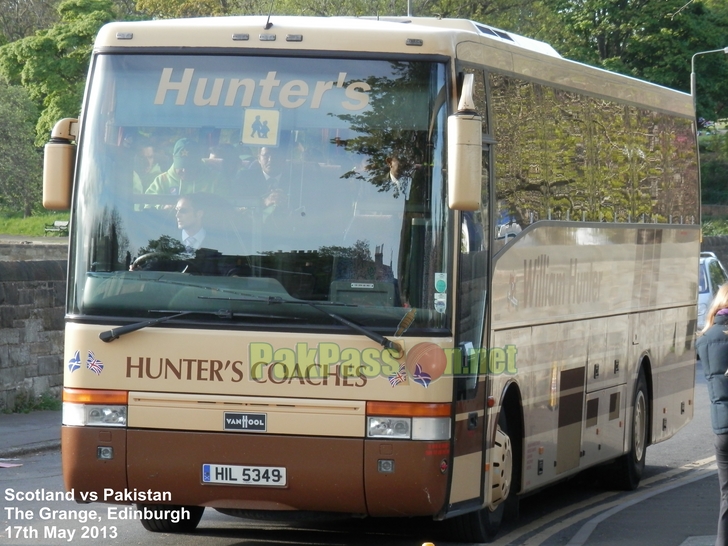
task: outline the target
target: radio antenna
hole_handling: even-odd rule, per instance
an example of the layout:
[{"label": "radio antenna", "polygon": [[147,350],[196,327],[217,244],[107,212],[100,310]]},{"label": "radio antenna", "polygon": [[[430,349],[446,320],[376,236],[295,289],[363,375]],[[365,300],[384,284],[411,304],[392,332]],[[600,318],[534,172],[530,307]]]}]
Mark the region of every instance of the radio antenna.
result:
[{"label": "radio antenna", "polygon": [[269,10],[268,18],[264,28],[266,29],[264,30],[268,30],[272,27],[272,23],[270,21],[271,16],[273,7],[275,0],[271,0],[271,4]]}]

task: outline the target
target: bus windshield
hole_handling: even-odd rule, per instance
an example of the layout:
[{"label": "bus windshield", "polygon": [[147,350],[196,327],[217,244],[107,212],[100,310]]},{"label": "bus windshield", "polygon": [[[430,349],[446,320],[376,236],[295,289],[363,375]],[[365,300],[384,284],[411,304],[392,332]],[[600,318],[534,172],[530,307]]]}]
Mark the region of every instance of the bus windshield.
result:
[{"label": "bus windshield", "polygon": [[333,314],[385,335],[448,334],[450,305],[448,282],[451,217],[444,199],[444,132],[446,113],[446,64],[428,61],[247,56],[100,54],[94,60],[79,143],[68,301],[69,312],[76,316],[151,318],[178,313],[180,321],[236,327],[347,329]]}]

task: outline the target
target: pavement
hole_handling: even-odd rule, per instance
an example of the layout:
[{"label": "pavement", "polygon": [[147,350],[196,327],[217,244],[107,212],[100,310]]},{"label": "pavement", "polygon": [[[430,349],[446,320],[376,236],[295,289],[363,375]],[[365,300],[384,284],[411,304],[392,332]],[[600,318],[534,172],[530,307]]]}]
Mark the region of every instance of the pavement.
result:
[{"label": "pavement", "polygon": [[14,458],[37,452],[58,449],[60,448],[61,417],[61,411],[36,411],[28,413],[14,413],[8,414],[0,413],[0,463],[5,458]]},{"label": "pavement", "polygon": [[[538,539],[532,535],[525,543],[518,540],[517,544],[584,546],[713,546],[715,542],[719,497],[717,473],[714,464],[692,474],[677,474],[672,480],[655,487],[641,486],[636,495],[594,512],[586,519],[570,513],[564,517],[563,532]],[[0,463],[22,463],[23,457],[43,451],[60,449],[61,411],[37,411],[25,414],[0,414]]]}]

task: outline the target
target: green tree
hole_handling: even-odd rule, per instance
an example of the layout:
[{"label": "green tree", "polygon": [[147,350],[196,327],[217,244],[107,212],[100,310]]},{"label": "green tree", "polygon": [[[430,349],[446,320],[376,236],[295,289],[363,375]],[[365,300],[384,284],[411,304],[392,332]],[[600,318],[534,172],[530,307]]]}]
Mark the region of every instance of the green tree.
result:
[{"label": "green tree", "polygon": [[41,145],[48,140],[53,125],[61,118],[78,116],[93,42],[96,34],[102,25],[115,19],[112,3],[108,0],[66,0],[58,6],[60,21],[49,29],[37,32],[34,36],[24,38],[0,47],[0,72],[9,83],[23,86],[39,107],[41,113],[36,125],[36,144]]},{"label": "green tree", "polygon": [[[726,47],[723,42],[728,31],[728,8],[717,2],[709,2],[682,0],[545,0],[561,21],[547,40],[565,57],[651,81],[672,88],[689,91],[690,83],[690,59],[695,52]],[[710,118],[725,113],[728,94],[728,64],[717,58],[699,59],[696,70],[701,69],[698,81],[698,114]]]},{"label": "green tree", "polygon": [[[663,13],[658,3],[653,2],[647,7],[644,27],[640,33],[634,37],[622,58],[632,75],[673,88],[690,91],[689,81],[690,61],[693,54],[699,51],[718,49],[726,46],[725,37],[728,33],[728,9],[712,10],[700,2],[692,2],[677,13]],[[728,115],[728,64],[721,54],[696,58],[698,112],[700,116],[712,119]]]},{"label": "green tree", "polygon": [[10,86],[0,82],[0,118],[3,122],[0,126],[0,203],[5,210],[22,211],[24,217],[30,216],[34,207],[40,202],[42,171],[42,161],[38,149],[34,146],[36,111],[35,105],[24,88],[17,86]]},{"label": "green tree", "polygon": [[[378,0],[374,2],[367,0],[278,0],[274,2],[270,0],[137,0],[136,9],[154,18],[196,17],[226,15],[245,15],[256,14],[326,16],[407,16],[408,0]],[[433,16],[463,18],[479,20],[487,23],[489,19],[501,21],[516,21],[525,14],[533,14],[531,6],[536,0],[411,0],[410,5],[411,16]]]},{"label": "green tree", "polygon": [[57,4],[59,0],[0,0],[0,34],[9,42],[32,35],[38,30],[49,27],[58,20]]},{"label": "green tree", "polygon": [[[268,13],[271,5],[270,0],[137,0],[136,9],[141,12],[153,18],[180,18],[227,15],[247,15]],[[293,11],[288,14],[297,14],[299,11]]]}]

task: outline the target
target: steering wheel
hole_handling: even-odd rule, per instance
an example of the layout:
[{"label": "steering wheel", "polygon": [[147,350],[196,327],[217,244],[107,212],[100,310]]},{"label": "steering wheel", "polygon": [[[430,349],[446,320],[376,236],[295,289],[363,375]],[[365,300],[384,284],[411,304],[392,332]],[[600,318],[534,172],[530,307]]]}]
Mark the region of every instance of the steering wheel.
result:
[{"label": "steering wheel", "polygon": [[160,252],[149,252],[139,256],[132,261],[129,271],[144,270],[174,271],[181,272],[190,272],[191,261],[186,260],[174,259],[171,255]]}]

